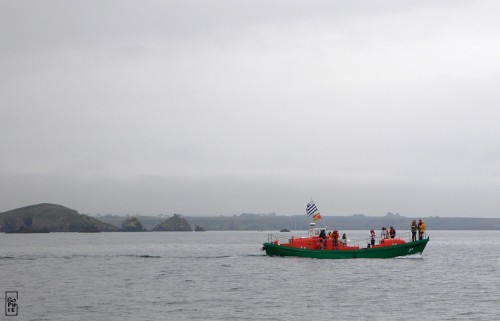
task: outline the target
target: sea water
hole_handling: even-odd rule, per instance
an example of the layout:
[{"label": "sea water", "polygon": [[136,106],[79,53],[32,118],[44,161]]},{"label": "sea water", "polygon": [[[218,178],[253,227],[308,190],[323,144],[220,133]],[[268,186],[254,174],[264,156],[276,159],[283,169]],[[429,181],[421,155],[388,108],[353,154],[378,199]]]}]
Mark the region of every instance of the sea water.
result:
[{"label": "sea water", "polygon": [[[7,317],[0,311],[0,319],[19,320],[500,320],[500,231],[430,231],[430,240],[423,254],[404,258],[384,259],[325,260],[302,258],[267,257],[261,249],[262,243],[266,241],[268,232],[216,232],[82,233],[18,234],[0,234],[0,293],[18,291],[18,317]],[[347,231],[348,238],[366,238],[369,231]],[[275,233],[285,237],[305,233],[303,230],[289,233]]]}]

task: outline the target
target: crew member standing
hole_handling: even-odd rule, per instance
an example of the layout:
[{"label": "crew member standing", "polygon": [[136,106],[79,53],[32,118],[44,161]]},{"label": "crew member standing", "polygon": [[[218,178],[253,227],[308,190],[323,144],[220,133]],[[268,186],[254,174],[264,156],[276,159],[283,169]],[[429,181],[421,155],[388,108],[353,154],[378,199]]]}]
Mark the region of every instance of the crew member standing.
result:
[{"label": "crew member standing", "polygon": [[333,248],[335,249],[339,249],[338,248],[339,232],[336,230],[335,229],[332,233],[333,244]]},{"label": "crew member standing", "polygon": [[418,228],[419,230],[419,240],[422,240],[423,238],[423,236],[425,232],[425,225],[424,220],[419,220]]},{"label": "crew member standing", "polygon": [[373,247],[375,244],[376,233],[375,233],[374,229],[371,229],[370,233],[371,241],[371,246]]},{"label": "crew member standing", "polygon": [[388,239],[389,237],[389,233],[387,229],[385,228],[387,227],[382,227],[381,234],[381,244],[383,239]]},{"label": "crew member standing", "polygon": [[412,241],[416,241],[416,237],[417,227],[416,220],[412,220],[411,226],[412,240]]},{"label": "crew member standing", "polygon": [[390,228],[389,234],[390,232],[390,237],[393,238],[395,238],[396,232],[394,228],[393,227],[392,225]]}]

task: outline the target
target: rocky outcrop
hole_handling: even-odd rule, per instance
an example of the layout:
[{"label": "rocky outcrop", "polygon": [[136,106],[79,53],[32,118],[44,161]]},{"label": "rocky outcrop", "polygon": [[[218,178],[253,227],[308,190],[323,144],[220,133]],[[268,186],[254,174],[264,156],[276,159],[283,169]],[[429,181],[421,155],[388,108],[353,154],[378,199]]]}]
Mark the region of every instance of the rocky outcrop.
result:
[{"label": "rocky outcrop", "polygon": [[163,222],[159,224],[154,227],[153,231],[192,231],[192,229],[190,225],[187,220],[180,215],[178,214],[174,214],[173,217],[169,218]]},{"label": "rocky outcrop", "polygon": [[34,205],[16,209],[6,212],[0,213],[0,232],[22,233],[39,232],[90,232],[113,231],[118,231],[118,228],[110,224],[104,223],[96,219],[86,215],[80,214],[76,211],[60,205],[43,203],[43,204]]},{"label": "rocky outcrop", "polygon": [[133,217],[129,217],[131,218],[127,218],[122,224],[122,226],[121,231],[126,232],[140,232],[145,231],[144,227],[138,219],[139,218]]}]

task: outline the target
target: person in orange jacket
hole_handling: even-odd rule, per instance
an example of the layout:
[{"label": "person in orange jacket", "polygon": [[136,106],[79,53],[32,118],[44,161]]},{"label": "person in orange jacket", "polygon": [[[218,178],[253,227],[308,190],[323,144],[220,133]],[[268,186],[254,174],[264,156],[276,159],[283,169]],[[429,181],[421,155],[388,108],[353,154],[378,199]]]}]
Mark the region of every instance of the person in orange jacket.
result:
[{"label": "person in orange jacket", "polygon": [[418,228],[419,230],[419,240],[422,240],[423,236],[425,232],[425,223],[423,219],[419,220]]}]

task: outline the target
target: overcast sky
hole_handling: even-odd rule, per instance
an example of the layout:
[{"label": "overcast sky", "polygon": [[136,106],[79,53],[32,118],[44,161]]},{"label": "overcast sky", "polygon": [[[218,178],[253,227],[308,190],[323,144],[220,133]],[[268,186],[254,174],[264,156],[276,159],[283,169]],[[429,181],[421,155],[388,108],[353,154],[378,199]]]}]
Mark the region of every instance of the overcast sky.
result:
[{"label": "overcast sky", "polygon": [[359,214],[378,216],[391,212],[409,216],[449,216],[500,217],[500,1],[291,1],[188,1],[34,1],[2,0],[0,10],[0,212],[42,202],[56,203],[90,214],[182,214],[188,216],[251,213],[303,214],[311,197],[325,216]]}]

